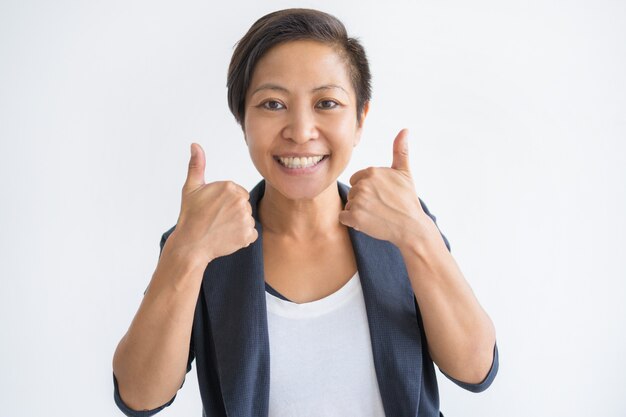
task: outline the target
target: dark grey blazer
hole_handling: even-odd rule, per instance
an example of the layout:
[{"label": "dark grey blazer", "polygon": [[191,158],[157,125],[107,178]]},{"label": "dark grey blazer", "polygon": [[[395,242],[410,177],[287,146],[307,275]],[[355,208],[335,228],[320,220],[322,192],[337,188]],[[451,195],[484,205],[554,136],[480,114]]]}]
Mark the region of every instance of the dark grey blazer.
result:
[{"label": "dark grey blazer", "polygon": [[[268,415],[270,359],[262,246],[262,230],[256,206],[266,190],[262,179],[250,192],[250,201],[259,237],[253,244],[230,255],[214,259],[206,268],[195,312],[187,373],[191,368],[191,362],[195,358],[204,416],[252,417]],[[386,416],[391,417],[440,417],[438,389],[434,366],[427,349],[420,312],[411,286],[403,259],[397,247],[389,242],[373,238],[352,228],[348,228],[356,259],[367,313],[376,374]],[[486,390],[495,378],[498,368],[498,351],[494,345],[494,360],[488,376],[479,384],[469,384],[449,378],[463,388],[475,392]],[[157,409],[138,412],[129,409],[120,398],[114,375],[114,395],[117,406],[128,416],[150,416],[171,404],[176,397]],[[349,186],[337,181],[338,191],[345,206]],[[175,226],[162,235],[161,249]],[[424,210],[435,222],[435,218],[420,198]],[[450,246],[445,236],[441,235],[450,251]]]}]

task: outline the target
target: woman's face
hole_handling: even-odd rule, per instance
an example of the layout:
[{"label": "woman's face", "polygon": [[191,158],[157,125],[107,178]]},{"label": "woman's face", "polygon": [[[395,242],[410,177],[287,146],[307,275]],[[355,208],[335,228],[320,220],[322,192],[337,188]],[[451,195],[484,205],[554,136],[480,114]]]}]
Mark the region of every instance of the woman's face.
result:
[{"label": "woman's face", "polygon": [[356,95],[349,78],[348,67],[333,48],[323,43],[307,40],[299,40],[277,45],[268,51],[257,63],[245,100],[244,134],[253,163],[266,182],[266,186],[273,187],[289,199],[312,199],[334,184],[349,162],[353,149],[359,142],[363,121],[367,112],[367,104],[359,126],[356,116]]}]

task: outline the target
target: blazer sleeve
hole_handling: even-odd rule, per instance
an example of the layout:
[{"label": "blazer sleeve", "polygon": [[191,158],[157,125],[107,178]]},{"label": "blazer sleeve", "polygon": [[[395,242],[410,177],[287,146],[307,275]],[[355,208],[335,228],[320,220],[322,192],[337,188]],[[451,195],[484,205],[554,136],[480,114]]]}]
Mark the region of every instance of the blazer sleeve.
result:
[{"label": "blazer sleeve", "polygon": [[[497,374],[499,367],[499,360],[497,342],[494,346],[492,365],[486,377],[479,383],[473,384],[464,382],[456,379],[448,375],[439,369],[441,373],[457,385],[469,391],[477,393],[486,390],[491,385]],[[425,213],[433,220],[443,239],[447,248],[451,252],[450,244],[446,236],[442,233],[437,224],[435,215],[431,213],[425,203],[418,197],[421,205]],[[421,315],[419,311],[419,306],[417,305],[417,301],[415,298],[415,302],[419,325],[422,330],[423,326]]]},{"label": "blazer sleeve", "polygon": [[442,374],[457,385],[467,390],[472,392],[477,393],[481,392],[487,389],[492,383],[495,378],[498,371],[499,365],[498,353],[497,342],[494,346],[492,365],[486,377],[479,383],[475,383],[473,384],[460,381],[448,375],[440,369],[439,369]]},{"label": "blazer sleeve", "polygon": [[[133,417],[148,417],[156,414],[173,403],[176,397],[176,393],[168,402],[157,408],[149,410],[134,410],[124,403],[120,395],[118,384],[115,374],[113,374],[114,394],[114,400],[117,406],[126,416]],[[195,354],[193,350],[193,329],[192,332],[186,371],[188,374],[191,369]],[[174,230],[175,225],[166,232],[162,234],[160,245],[160,249],[159,258],[161,254],[166,241],[169,236]],[[184,378],[179,390],[184,385],[185,379]],[[147,287],[143,294],[146,295]]]},{"label": "blazer sleeve", "polygon": [[444,234],[442,233],[437,224],[435,215],[431,213],[426,205],[421,198],[418,197],[419,200],[423,210],[433,221],[437,227],[443,239],[445,244],[449,251],[450,253],[451,251],[450,243]]}]

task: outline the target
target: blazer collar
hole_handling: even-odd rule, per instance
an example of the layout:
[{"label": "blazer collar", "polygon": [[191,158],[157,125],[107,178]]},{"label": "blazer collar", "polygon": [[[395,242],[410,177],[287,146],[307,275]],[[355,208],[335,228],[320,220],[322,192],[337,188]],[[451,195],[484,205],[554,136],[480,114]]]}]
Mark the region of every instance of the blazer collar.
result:
[{"label": "blazer collar", "polygon": [[[258,236],[256,241],[230,255],[217,258],[208,265],[203,279],[202,290],[205,297],[215,350],[217,368],[224,405],[228,416],[237,417],[268,416],[270,373],[270,357],[262,246],[263,236],[257,206],[265,191],[265,180],[261,180],[249,193]],[[370,332],[376,374],[386,416],[416,416],[422,379],[422,355],[420,331],[417,320],[413,293],[401,254],[392,243],[373,238],[352,228],[348,228],[359,271]],[[349,187],[337,181],[338,192],[345,206]]]}]

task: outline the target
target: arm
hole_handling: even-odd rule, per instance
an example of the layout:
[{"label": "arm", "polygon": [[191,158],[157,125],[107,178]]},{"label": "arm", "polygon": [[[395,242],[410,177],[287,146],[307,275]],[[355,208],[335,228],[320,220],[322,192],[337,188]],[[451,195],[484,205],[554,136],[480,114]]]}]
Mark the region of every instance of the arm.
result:
[{"label": "arm", "polygon": [[176,231],[174,231],[164,245],[157,267],[139,308],[127,332],[119,343],[113,358],[113,370],[121,398],[128,407],[135,410],[151,410],[161,406],[171,400],[183,383],[187,369],[192,326],[195,308],[204,270],[207,263],[176,247]]},{"label": "arm", "polygon": [[[489,317],[479,303],[448,248],[445,239],[438,229],[434,220],[425,205],[421,201],[423,209],[431,218],[426,218],[427,224],[416,227],[409,226],[405,230],[409,231],[397,245],[404,259],[409,277],[421,315],[431,357],[445,375],[459,383],[476,384],[483,382],[492,369],[496,359],[495,342],[495,329]],[[428,230],[427,238],[415,238],[410,235],[410,230]]]},{"label": "arm", "polygon": [[170,235],[164,234],[162,241],[162,250],[158,264],[141,304],[127,332],[118,345],[113,360],[114,381],[116,390],[115,397],[118,406],[129,415],[139,414],[132,410],[149,410],[139,415],[151,415],[171,402],[177,391],[182,385],[187,369],[194,314],[205,269],[214,258],[230,254],[254,242],[258,236],[247,190],[232,181],[220,181],[207,184],[204,179],[206,159],[203,149],[198,145],[192,143],[187,178],[182,191],[181,211],[176,226]]},{"label": "arm", "polygon": [[409,158],[408,131],[404,129],[398,133],[393,143],[393,161],[391,167],[370,167],[356,172],[350,179],[351,185],[343,211],[339,215],[339,222],[378,239],[390,241],[399,248],[405,263],[418,308],[418,320],[422,319],[430,355],[433,360],[446,375],[461,384],[472,384],[483,390],[490,382],[497,371],[497,351],[495,347],[495,329],[490,319],[480,305],[447,247],[448,241],[439,231],[434,218],[417,195],[410,170]]}]

